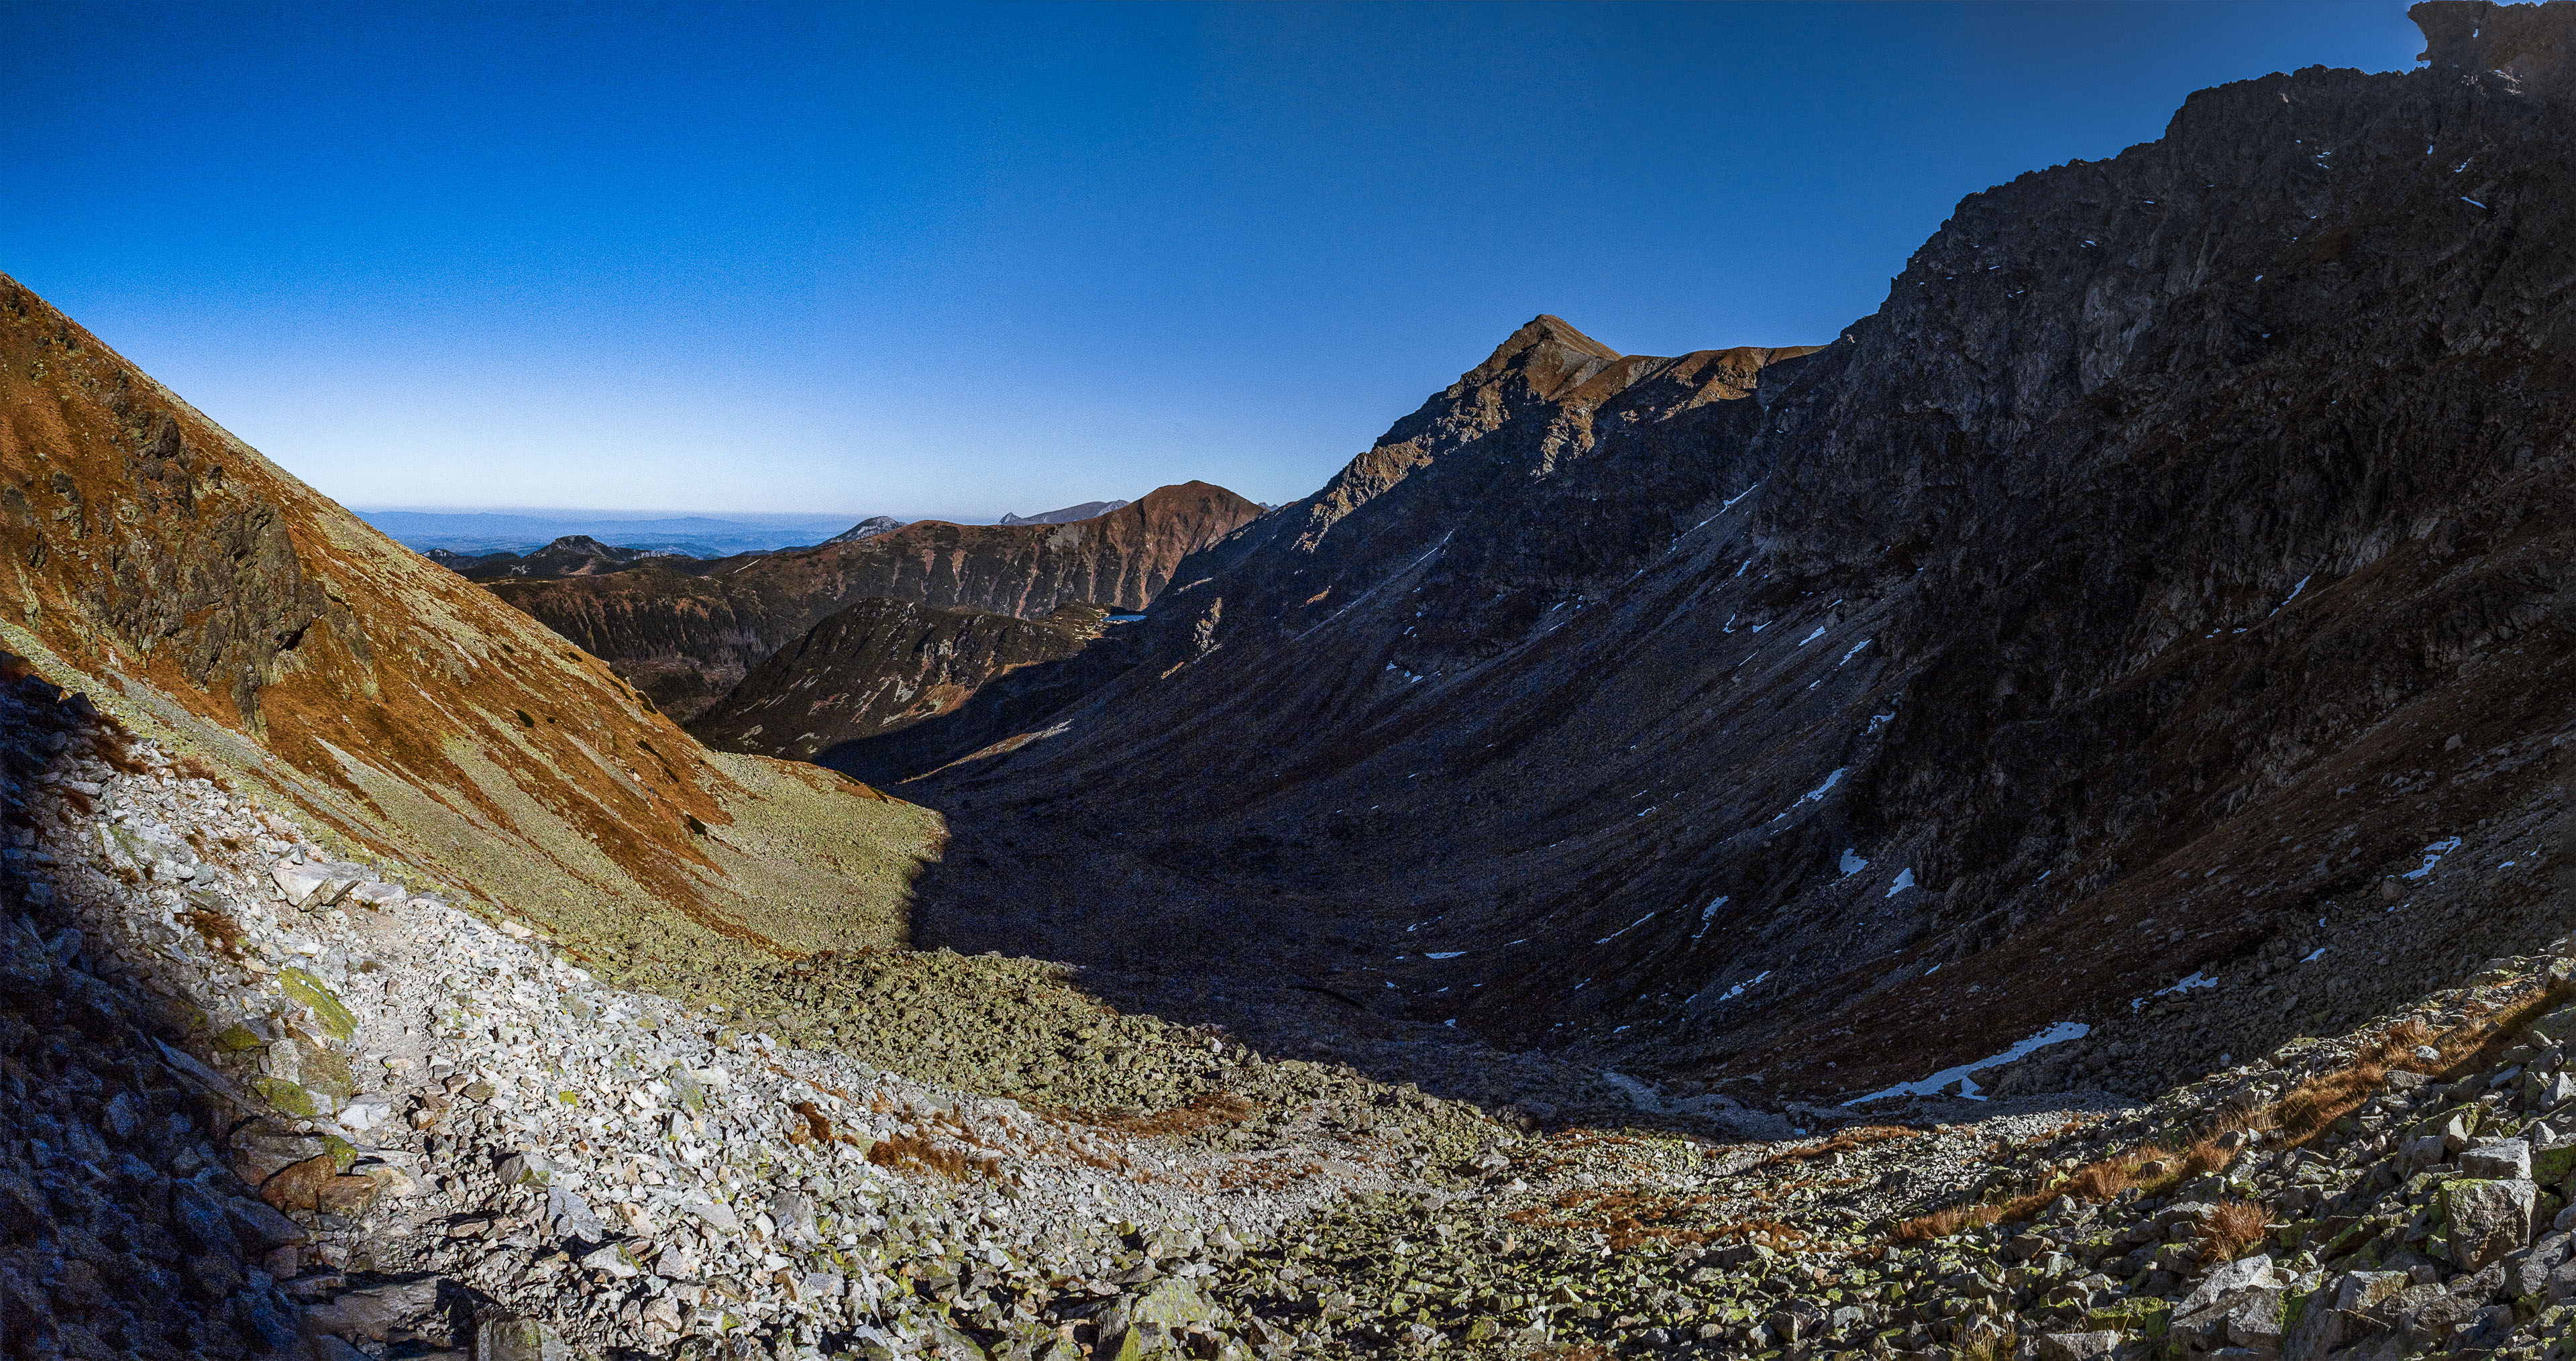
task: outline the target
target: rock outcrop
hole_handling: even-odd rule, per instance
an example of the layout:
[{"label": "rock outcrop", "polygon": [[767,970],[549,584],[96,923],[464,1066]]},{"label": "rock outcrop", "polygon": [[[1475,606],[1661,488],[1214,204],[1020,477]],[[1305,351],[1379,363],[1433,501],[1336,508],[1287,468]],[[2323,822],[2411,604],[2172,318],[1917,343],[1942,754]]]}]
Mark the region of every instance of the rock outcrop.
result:
[{"label": "rock outcrop", "polygon": [[1122,609],[1141,609],[1166,586],[1179,559],[1219,541],[1259,513],[1253,503],[1213,485],[1193,482],[1159,489],[1134,504],[1093,519],[1058,525],[968,526],[926,520],[862,539],[676,570],[650,562],[612,575],[542,582],[495,582],[494,592],[612,667],[663,711],[685,721],[705,711],[765,658],[800,637],[825,617],[861,599],[880,598],[1038,618],[1069,602],[1090,602]]},{"label": "rock outcrop", "polygon": [[2423,0],[2407,12],[2425,33],[2428,46],[2418,59],[2429,63],[2436,74],[2469,83],[2499,78],[2505,91],[2563,102],[2576,95],[2576,7],[2561,0],[2540,4],[2506,4],[2485,0]]},{"label": "rock outcrop", "polygon": [[[952,812],[966,845],[922,885],[931,939],[1097,962],[1105,991],[1247,1026],[1339,993],[1427,1029],[1458,1026],[1699,1080],[1763,1079],[1834,1099],[1992,1054],[2057,1022],[2092,1028],[2027,1080],[2064,1085],[2112,1072],[2145,1091],[2243,1049],[2352,1020],[2552,934],[2571,665],[2567,563],[2576,562],[2576,369],[2563,281],[2576,273],[2576,189],[2564,107],[2517,79],[2450,66],[2403,75],[2315,69],[2195,93],[2160,140],[1972,195],[1909,263],[1882,308],[1820,350],[1626,357],[1542,316],[1311,496],[1187,562],[1122,649],[1086,652],[1083,698],[1031,717],[997,753],[903,788]],[[1098,911],[1099,884],[1127,884],[1132,915]],[[2481,42],[2556,21],[2519,10]]]}]

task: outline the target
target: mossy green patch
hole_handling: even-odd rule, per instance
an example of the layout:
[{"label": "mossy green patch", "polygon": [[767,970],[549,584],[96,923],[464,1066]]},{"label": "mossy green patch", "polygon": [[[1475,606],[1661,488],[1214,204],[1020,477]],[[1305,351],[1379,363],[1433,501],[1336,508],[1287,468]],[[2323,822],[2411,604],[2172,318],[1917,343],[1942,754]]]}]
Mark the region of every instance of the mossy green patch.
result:
[{"label": "mossy green patch", "polygon": [[252,1078],[252,1088],[269,1106],[283,1114],[299,1118],[311,1119],[325,1113],[316,1094],[295,1083],[268,1076]]},{"label": "mossy green patch", "polygon": [[312,1012],[317,1021],[332,1038],[345,1043],[355,1036],[357,1028],[356,1019],[329,988],[316,976],[301,968],[286,968],[278,974],[281,989]]}]

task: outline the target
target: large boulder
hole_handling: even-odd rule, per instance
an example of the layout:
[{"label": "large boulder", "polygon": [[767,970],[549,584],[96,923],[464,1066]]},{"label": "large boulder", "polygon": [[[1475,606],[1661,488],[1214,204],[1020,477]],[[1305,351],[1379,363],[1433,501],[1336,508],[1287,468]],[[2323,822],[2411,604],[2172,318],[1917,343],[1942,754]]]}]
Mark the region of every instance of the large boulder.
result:
[{"label": "large boulder", "polygon": [[2033,1343],[2033,1350],[2038,1361],[2098,1361],[2111,1356],[2122,1344],[2125,1335],[2117,1331],[2103,1331],[2038,1334]]},{"label": "large boulder", "polygon": [[2526,1179],[2491,1180],[2463,1178],[2445,1184],[2446,1230],[2453,1261],[2464,1270],[2475,1271],[2526,1245],[2530,1241],[2539,1192],[2537,1185]]},{"label": "large boulder", "polygon": [[2463,1151],[2459,1158],[2459,1166],[2464,1176],[2492,1180],[2532,1180],[2533,1158],[2530,1144],[2521,1138],[2481,1142]]}]

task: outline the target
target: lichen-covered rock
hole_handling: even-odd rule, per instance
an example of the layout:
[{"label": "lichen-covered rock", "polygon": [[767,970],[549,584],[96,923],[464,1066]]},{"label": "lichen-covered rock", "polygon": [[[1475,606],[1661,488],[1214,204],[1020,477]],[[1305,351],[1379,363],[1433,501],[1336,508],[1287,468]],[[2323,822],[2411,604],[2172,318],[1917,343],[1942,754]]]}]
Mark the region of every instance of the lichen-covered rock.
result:
[{"label": "lichen-covered rock", "polygon": [[2492,1180],[2460,1179],[2444,1183],[2443,1196],[2446,1212],[2444,1235],[2451,1245],[2451,1260],[2463,1270],[2476,1271],[2529,1243],[2539,1189],[2528,1180]]}]

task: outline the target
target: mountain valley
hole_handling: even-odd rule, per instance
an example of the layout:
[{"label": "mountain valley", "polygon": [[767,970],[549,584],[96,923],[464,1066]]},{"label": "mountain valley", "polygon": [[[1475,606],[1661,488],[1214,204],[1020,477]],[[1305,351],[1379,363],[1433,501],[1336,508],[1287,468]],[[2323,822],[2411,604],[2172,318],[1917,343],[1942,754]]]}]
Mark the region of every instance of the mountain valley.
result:
[{"label": "mountain valley", "polygon": [[2576,721],[2576,6],[2426,0],[2422,70],[2281,73],[2194,93],[2158,140],[1971,194],[1905,265],[1878,311],[1815,343],[1632,356],[1539,314],[1303,499],[1272,508],[1200,481],[983,526],[874,517],[819,543],[705,558],[574,534],[526,552],[411,551],[282,470],[12,278],[0,293],[0,1356],[412,1361],[1125,1361],[1644,1356],[2319,1361],[2576,1356],[2576,851],[2564,754]]}]

